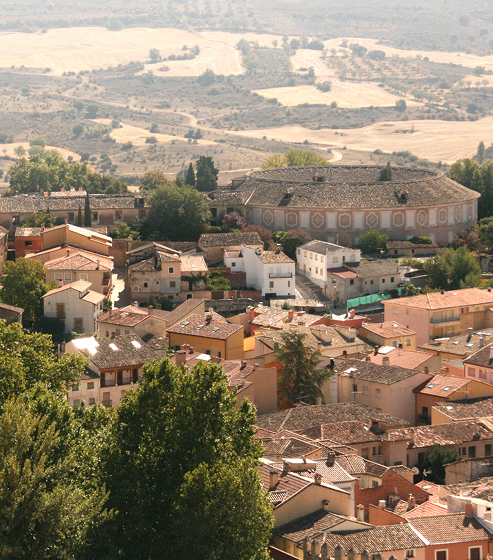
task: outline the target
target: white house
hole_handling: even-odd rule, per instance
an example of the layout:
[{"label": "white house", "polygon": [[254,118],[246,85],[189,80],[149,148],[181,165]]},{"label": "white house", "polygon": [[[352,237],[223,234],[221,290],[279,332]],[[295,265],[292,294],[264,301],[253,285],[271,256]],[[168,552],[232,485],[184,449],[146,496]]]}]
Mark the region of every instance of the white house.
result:
[{"label": "white house", "polygon": [[97,319],[103,312],[103,303],[105,296],[101,293],[90,290],[91,282],[80,280],[65,285],[47,292],[43,297],[44,313],[45,317],[57,318],[63,320],[65,324],[65,332],[72,331],[81,334],[83,333],[91,335],[97,331]]},{"label": "white house", "polygon": [[361,253],[359,249],[354,249],[319,240],[313,240],[297,248],[297,263],[298,271],[309,279],[314,283],[322,288],[326,287],[328,278],[327,270],[341,267],[347,263],[359,263],[361,260]]},{"label": "white house", "polygon": [[261,249],[242,245],[241,250],[243,257],[247,286],[261,291],[263,297],[268,297],[285,296],[295,297],[295,262],[282,252],[279,247],[276,251],[265,251]]}]

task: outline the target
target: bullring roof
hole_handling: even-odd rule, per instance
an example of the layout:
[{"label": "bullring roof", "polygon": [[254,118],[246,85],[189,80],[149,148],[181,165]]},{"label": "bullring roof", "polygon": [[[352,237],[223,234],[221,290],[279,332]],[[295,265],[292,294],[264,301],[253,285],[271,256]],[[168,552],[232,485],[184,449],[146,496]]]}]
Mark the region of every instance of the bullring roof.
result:
[{"label": "bullring roof", "polygon": [[462,186],[445,175],[435,171],[400,167],[392,167],[392,180],[385,182],[379,181],[381,168],[377,166],[363,166],[288,167],[258,171],[248,174],[245,180],[236,188],[217,190],[209,195],[213,206],[240,204],[261,207],[324,208],[368,208],[419,207],[476,200],[479,194]]}]

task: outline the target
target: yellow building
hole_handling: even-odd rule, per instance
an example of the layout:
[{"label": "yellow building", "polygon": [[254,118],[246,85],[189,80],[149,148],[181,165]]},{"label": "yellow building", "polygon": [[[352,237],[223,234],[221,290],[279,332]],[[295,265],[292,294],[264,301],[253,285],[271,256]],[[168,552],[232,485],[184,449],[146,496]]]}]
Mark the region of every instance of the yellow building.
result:
[{"label": "yellow building", "polygon": [[416,332],[398,323],[391,321],[379,323],[364,323],[358,331],[358,336],[375,345],[380,346],[392,346],[396,348],[400,345],[407,350],[416,350]]},{"label": "yellow building", "polygon": [[232,360],[243,359],[244,355],[243,343],[244,337],[244,327],[226,322],[223,318],[218,315],[209,312],[205,314],[190,315],[182,323],[178,323],[168,329],[169,341],[170,348],[180,349],[184,345],[188,345],[194,348],[198,352],[215,356],[228,360]]}]

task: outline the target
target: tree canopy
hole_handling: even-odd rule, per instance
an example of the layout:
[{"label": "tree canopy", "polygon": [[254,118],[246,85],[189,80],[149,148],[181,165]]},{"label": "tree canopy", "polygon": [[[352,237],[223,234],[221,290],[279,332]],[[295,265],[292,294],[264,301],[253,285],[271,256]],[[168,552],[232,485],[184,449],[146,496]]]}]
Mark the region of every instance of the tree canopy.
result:
[{"label": "tree canopy", "polygon": [[200,156],[196,163],[196,178],[195,185],[198,191],[207,192],[215,190],[217,187],[217,181],[219,170],[215,168],[212,157],[208,156]]},{"label": "tree canopy", "polygon": [[315,405],[317,397],[322,395],[321,389],[324,383],[331,375],[326,369],[318,368],[320,357],[319,352],[313,350],[305,343],[306,335],[295,330],[286,330],[281,333],[282,342],[275,346],[277,360],[282,367],[278,378],[278,403],[280,408],[288,408],[300,401]]},{"label": "tree canopy", "polygon": [[3,288],[0,293],[1,300],[5,303],[24,309],[23,320],[31,324],[42,314],[43,302],[40,298],[57,284],[50,285],[45,282],[46,269],[42,263],[37,259],[20,258],[15,261],[7,261],[3,268],[3,275],[2,282]]},{"label": "tree canopy", "polygon": [[228,390],[226,375],[218,364],[201,362],[192,369],[176,366],[168,358],[144,366],[143,382],[134,392],[127,392],[116,413],[108,434],[102,469],[110,495],[108,505],[120,513],[108,523],[106,535],[114,547],[115,556],[143,560],[166,557],[171,560],[187,558],[227,558],[231,560],[264,559],[272,525],[272,509],[262,488],[256,465],[262,449],[253,437],[255,416],[253,406],[245,400],[236,411],[236,395]]},{"label": "tree canopy", "polygon": [[450,177],[461,184],[481,194],[478,204],[478,212],[479,218],[485,218],[493,215],[493,161],[489,160],[480,165],[480,164],[470,159],[464,159],[456,162],[450,167]]},{"label": "tree canopy", "polygon": [[387,253],[389,249],[388,245],[389,237],[385,234],[377,230],[373,229],[374,230],[369,230],[360,235],[358,244],[358,248],[366,255],[371,255]]},{"label": "tree canopy", "polygon": [[457,249],[450,248],[441,256],[435,256],[427,260],[424,264],[424,268],[428,276],[428,286],[434,289],[438,288],[446,290],[478,286],[481,279],[481,268],[473,254],[465,247],[460,247]]},{"label": "tree canopy", "polygon": [[180,187],[173,183],[157,186],[149,197],[150,209],[148,217],[141,230],[142,237],[149,237],[156,234],[163,238],[173,241],[197,240],[210,218],[209,207],[203,195],[194,188],[186,185]]},{"label": "tree canopy", "polygon": [[314,151],[292,149],[282,154],[275,154],[267,159],[262,166],[262,169],[274,168],[292,166],[327,166],[332,164],[329,161]]}]

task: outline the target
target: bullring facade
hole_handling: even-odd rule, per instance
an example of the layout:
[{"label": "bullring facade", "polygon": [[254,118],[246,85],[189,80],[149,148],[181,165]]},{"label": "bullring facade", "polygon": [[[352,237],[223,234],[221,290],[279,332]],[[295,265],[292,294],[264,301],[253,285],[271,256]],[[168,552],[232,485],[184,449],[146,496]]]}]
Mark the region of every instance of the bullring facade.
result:
[{"label": "bullring facade", "polygon": [[434,242],[444,245],[450,243],[454,235],[476,225],[478,193],[462,186],[443,174],[435,171],[397,167],[392,169],[392,181],[379,181],[381,168],[374,166],[328,166],[324,167],[289,167],[264,170],[250,173],[244,177],[233,180],[230,187],[216,190],[209,195],[211,212],[218,222],[225,213],[236,211],[241,213],[248,223],[266,227],[272,230],[284,230],[297,229],[307,230],[315,238],[348,246],[357,243],[360,234],[370,229],[378,229],[384,232],[393,240],[404,240],[419,235],[430,236]]}]

